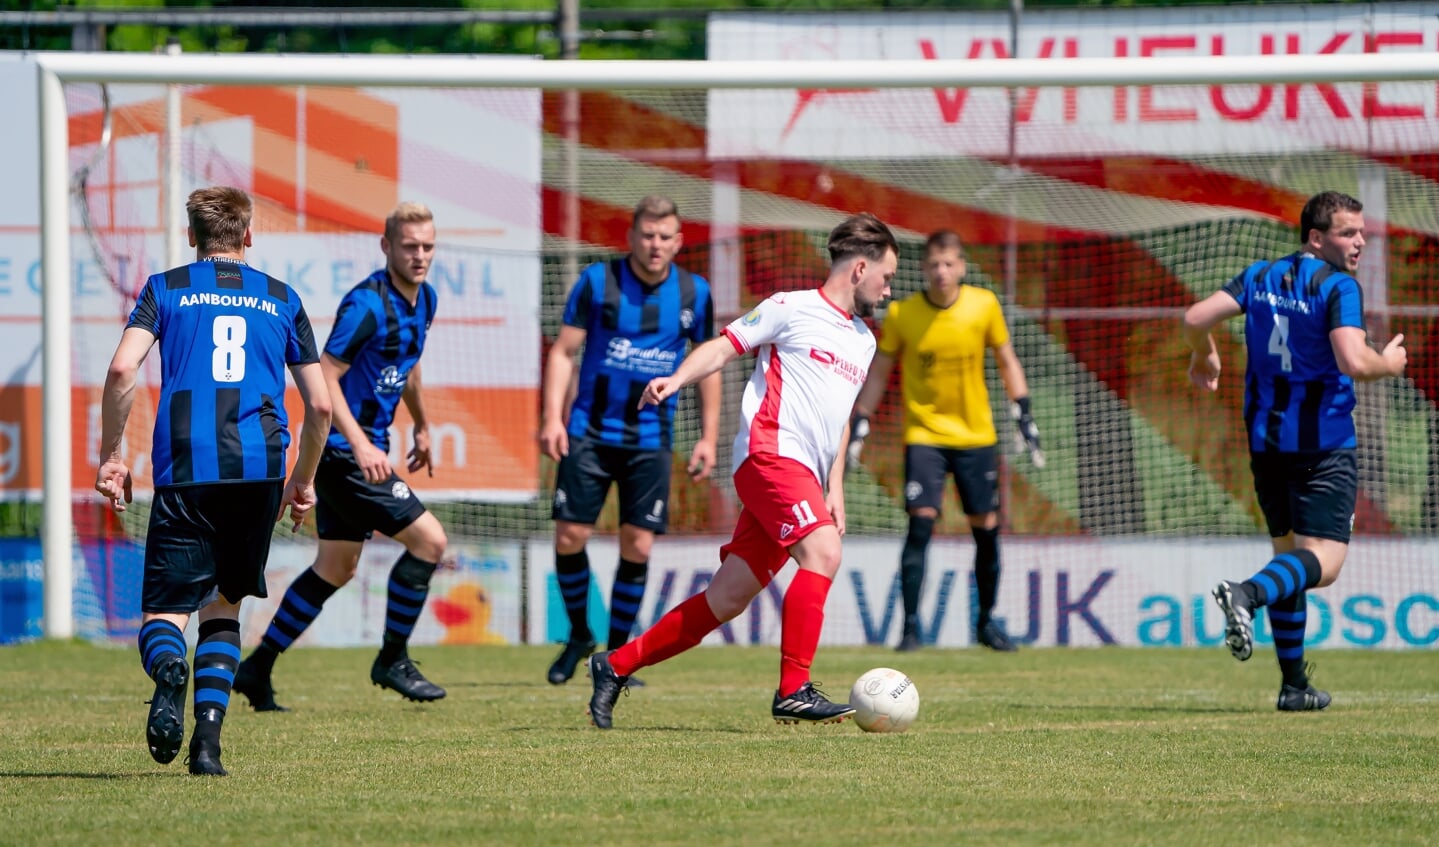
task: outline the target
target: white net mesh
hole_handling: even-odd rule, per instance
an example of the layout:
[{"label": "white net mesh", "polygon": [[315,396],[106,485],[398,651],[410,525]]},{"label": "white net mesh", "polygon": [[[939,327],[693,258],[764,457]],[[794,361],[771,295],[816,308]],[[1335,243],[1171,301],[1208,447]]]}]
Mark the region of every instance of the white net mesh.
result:
[{"label": "white net mesh", "polygon": [[[185,88],[185,186],[233,181],[260,201],[255,262],[300,288],[323,340],[338,296],[378,263],[378,218],[399,198],[434,205],[441,234],[440,313],[423,364],[432,417],[445,423],[440,482],[413,481],[471,564],[429,625],[439,641],[484,607],[488,631],[507,641],[563,639],[567,626],[553,589],[548,516],[553,467],[534,450],[540,366],[577,270],[620,252],[635,200],[652,192],[675,198],[685,219],[682,264],[712,280],[723,322],[774,291],[814,286],[825,274],[824,236],[848,212],[870,210],[892,225],[904,243],[894,297],[919,291],[922,238],[933,228],[952,227],[965,236],[971,282],[1001,295],[1050,461],[1042,471],[1006,452],[1001,478],[1005,535],[1000,610],[1013,631],[1038,643],[1213,643],[1220,625],[1203,594],[1215,578],[1251,573],[1268,555],[1250,480],[1241,413],[1243,344],[1237,323],[1218,338],[1228,371],[1217,396],[1191,392],[1177,322],[1181,310],[1257,258],[1285,254],[1297,243],[1292,221],[1307,194],[1330,187],[1364,198],[1372,235],[1363,273],[1372,334],[1406,333],[1411,365],[1405,379],[1368,385],[1361,394],[1361,493],[1346,592],[1329,599],[1329,643],[1418,644],[1430,628],[1408,598],[1434,596],[1439,503],[1439,441],[1435,254],[1439,239],[1431,181],[1436,161],[1427,117],[1385,125],[1402,142],[1377,153],[1299,121],[1306,144],[1246,153],[1232,134],[1187,133],[1184,148],[1163,151],[1154,134],[1104,132],[1066,115],[1216,107],[1211,89],[1022,91],[1018,102],[1037,116],[1011,139],[1004,92],[972,91],[965,107],[987,118],[964,124],[963,141],[933,114],[952,115],[967,92],[919,90],[883,92],[606,91],[578,94],[580,122],[568,139],[561,93],[364,90]],[[96,330],[76,333],[77,383],[91,405],[130,297],[159,254],[159,89],[114,94],[115,141],[92,167],[84,194],[89,222],[76,261],[109,269],[76,282],[109,289],[76,317]],[[892,642],[898,631],[896,567],[904,528],[897,378],[874,418],[875,435],[848,486],[847,562],[830,602],[827,642]],[[642,626],[706,581],[738,508],[728,479],[739,392],[753,363],[743,359],[726,373],[720,464],[713,484],[691,484],[676,461],[670,535],[657,542]],[[931,552],[922,617],[940,644],[966,644],[972,543],[952,493]],[[94,87],[70,86],[75,166],[92,159],[99,109]],[[770,591],[719,637],[744,642],[778,638],[778,594]],[[590,548],[603,602],[615,559],[613,501]],[[483,114],[470,132],[405,117],[412,100],[433,111]],[[686,457],[698,430],[696,402],[685,397],[677,423],[676,454]],[[1326,91],[1308,85],[1295,97],[1301,115],[1329,108]],[[360,101],[395,110],[390,134],[354,110]],[[283,551],[274,595],[311,554]],[[1224,92],[1226,110],[1265,96],[1257,88]],[[139,402],[131,431],[143,444],[151,421]],[[372,556],[377,591],[393,547]],[[142,539],[142,509],[122,527],[127,538]],[[1362,86],[1337,86],[1335,96],[1363,103]],[[354,614],[356,637],[371,635],[363,604]],[[1395,88],[1384,102],[1411,102],[1413,88]],[[1002,411],[1004,394],[991,366],[990,393]],[[1007,415],[999,414],[1001,445],[1012,437]],[[1432,112],[1435,83],[1419,84]],[[486,600],[466,606],[472,583]]]}]

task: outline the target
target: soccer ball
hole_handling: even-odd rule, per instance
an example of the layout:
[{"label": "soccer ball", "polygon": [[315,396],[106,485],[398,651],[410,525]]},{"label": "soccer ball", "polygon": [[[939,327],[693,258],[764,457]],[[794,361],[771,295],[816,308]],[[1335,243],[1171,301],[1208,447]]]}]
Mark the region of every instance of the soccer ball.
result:
[{"label": "soccer ball", "polygon": [[848,702],[855,708],[855,722],[865,732],[904,732],[917,717],[919,710],[919,695],[913,681],[902,672],[888,668],[876,668],[865,673],[853,684]]}]

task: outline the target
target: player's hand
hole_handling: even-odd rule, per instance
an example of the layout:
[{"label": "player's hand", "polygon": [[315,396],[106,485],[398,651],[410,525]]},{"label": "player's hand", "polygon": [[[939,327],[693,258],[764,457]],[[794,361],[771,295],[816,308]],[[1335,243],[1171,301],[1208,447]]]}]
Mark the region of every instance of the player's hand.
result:
[{"label": "player's hand", "polygon": [[132,478],[129,468],[124,462],[117,459],[112,459],[103,463],[98,470],[94,488],[107,498],[109,507],[116,513],[126,512],[126,504],[132,503]]},{"label": "player's hand", "polygon": [[283,491],[281,504],[275,520],[278,524],[282,520],[288,507],[292,524],[291,531],[295,532],[303,525],[307,516],[317,503],[317,498],[312,482],[300,482],[292,477],[287,483]]},{"label": "player's hand", "polygon": [[430,477],[434,477],[434,468],[432,460],[430,436],[428,428],[415,427],[413,431],[413,445],[408,454],[407,472],[414,473],[421,468],[426,468]]},{"label": "player's hand", "polygon": [[851,420],[849,439],[847,447],[845,468],[846,474],[859,465],[865,439],[869,436],[871,429],[868,416],[856,413]]},{"label": "player's hand", "polygon": [[1191,353],[1191,360],[1188,372],[1191,383],[1197,387],[1212,392],[1217,390],[1221,366],[1217,350],[1204,355],[1196,351]]},{"label": "player's hand", "polygon": [[557,462],[568,455],[568,434],[564,422],[556,420],[557,421],[545,421],[542,425],[539,437],[540,448],[544,455]]},{"label": "player's hand", "polygon": [[1407,352],[1402,345],[1405,336],[1401,333],[1393,337],[1385,346],[1381,354],[1389,368],[1391,376],[1401,376],[1407,364]]},{"label": "player's hand", "polygon": [[679,382],[670,377],[656,377],[647,384],[637,408],[643,409],[646,405],[659,405],[682,387]]},{"label": "player's hand", "polygon": [[826,494],[825,505],[840,536],[844,537],[846,530],[846,519],[844,499],[842,491],[833,488]]},{"label": "player's hand", "polygon": [[392,471],[387,453],[379,449],[367,440],[352,445],[354,458],[366,481],[373,484],[380,483],[388,479]]},{"label": "player's hand", "polygon": [[716,445],[701,438],[694,446],[687,469],[693,482],[709,478],[716,463]]},{"label": "player's hand", "polygon": [[1037,468],[1043,468],[1046,463],[1046,458],[1041,446],[1039,430],[1030,412],[1030,399],[1026,396],[1015,400],[1011,405],[1011,415],[1016,423],[1016,451],[1027,451],[1033,465]]}]

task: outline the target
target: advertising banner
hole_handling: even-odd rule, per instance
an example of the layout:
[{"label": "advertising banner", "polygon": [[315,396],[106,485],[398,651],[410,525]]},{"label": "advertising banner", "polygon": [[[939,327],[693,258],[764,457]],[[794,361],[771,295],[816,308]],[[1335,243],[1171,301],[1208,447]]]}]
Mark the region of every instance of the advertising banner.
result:
[{"label": "advertising banner", "polygon": [[[434,211],[439,243],[428,281],[437,289],[438,306],[422,361],[423,387],[437,458],[436,474],[408,480],[417,490],[436,499],[526,501],[538,493],[537,430],[540,340],[541,148],[540,97],[537,91],[182,86],[181,184],[177,199],[163,198],[165,90],[155,86],[110,86],[107,105],[97,86],[67,86],[72,171],[73,435],[74,488],[89,491],[97,458],[100,387],[129,312],[148,275],[165,269],[165,234],[189,190],[222,183],[246,189],[256,201],[248,263],[289,284],[299,293],[323,346],[342,295],[386,261],[379,247],[384,218],[399,201],[421,201]],[[34,67],[27,61],[0,55],[0,106],[13,125],[0,139],[0,153],[11,163],[0,203],[0,497],[37,497],[41,484],[41,288]],[[152,351],[124,443],[139,493],[150,486],[147,461],[160,358]],[[403,412],[392,433],[393,453],[402,457],[410,447],[410,422]],[[297,429],[299,398],[292,390],[286,404]],[[194,260],[194,248],[184,247],[181,261]]]}]

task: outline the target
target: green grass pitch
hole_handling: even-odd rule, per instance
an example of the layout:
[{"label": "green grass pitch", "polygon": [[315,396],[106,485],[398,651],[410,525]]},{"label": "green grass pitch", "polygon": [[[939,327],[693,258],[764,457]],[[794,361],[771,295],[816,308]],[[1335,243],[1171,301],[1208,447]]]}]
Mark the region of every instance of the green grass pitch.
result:
[{"label": "green grass pitch", "polygon": [[922,703],[918,723],[902,735],[866,735],[853,725],[780,727],[767,714],[778,669],[775,648],[701,648],[641,674],[650,685],[620,699],[612,732],[596,731],[583,714],[590,686],[582,675],[563,688],[544,682],[551,647],[418,648],[424,672],[449,689],[448,699],[421,707],[369,685],[370,650],[298,649],[282,658],[275,674],[280,699],[293,713],[255,714],[237,696],[224,731],[226,779],[190,777],[182,756],[168,766],[154,765],[144,748],[143,727],[150,690],[133,649],[40,643],[0,649],[0,845],[294,844],[752,845],[1147,844],[1415,844],[1439,841],[1439,653],[1322,651],[1316,681],[1336,696],[1325,714],[1277,714],[1273,705],[1279,682],[1271,651],[1239,665],[1222,650],[1035,649],[1005,656],[978,650],[937,650],[901,655],[877,648],[821,648],[814,674],[836,698],[869,667],[897,666],[916,680]]}]

